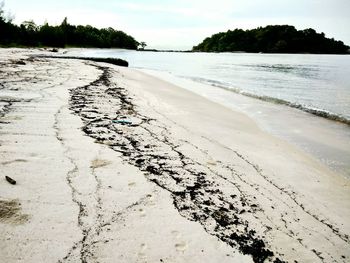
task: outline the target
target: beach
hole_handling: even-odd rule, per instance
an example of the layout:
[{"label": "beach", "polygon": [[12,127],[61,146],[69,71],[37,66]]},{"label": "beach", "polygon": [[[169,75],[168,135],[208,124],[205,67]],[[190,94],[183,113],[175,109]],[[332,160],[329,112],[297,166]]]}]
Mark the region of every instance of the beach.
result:
[{"label": "beach", "polygon": [[[350,185],[348,180],[297,147],[262,130],[254,120],[241,112],[225,107],[187,90],[137,70],[104,63],[73,59],[45,58],[37,55],[50,55],[48,51],[13,49],[0,49],[0,164],[1,168],[0,193],[0,257],[2,262],[349,262],[350,255]],[[6,175],[17,181],[14,186],[4,179]]]}]

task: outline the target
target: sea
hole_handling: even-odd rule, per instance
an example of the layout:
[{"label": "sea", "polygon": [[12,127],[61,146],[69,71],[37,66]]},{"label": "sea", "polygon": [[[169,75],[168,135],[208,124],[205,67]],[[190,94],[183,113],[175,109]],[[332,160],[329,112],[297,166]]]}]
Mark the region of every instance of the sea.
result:
[{"label": "sea", "polygon": [[129,67],[140,70],[173,83],[232,109],[243,112],[253,118],[260,127],[270,133],[290,142],[312,155],[335,171],[350,179],[350,55],[281,54],[235,53],[196,53],[174,52],[145,52],[116,49],[71,49],[68,54],[73,56],[96,57],[113,57],[125,59],[129,62]]}]

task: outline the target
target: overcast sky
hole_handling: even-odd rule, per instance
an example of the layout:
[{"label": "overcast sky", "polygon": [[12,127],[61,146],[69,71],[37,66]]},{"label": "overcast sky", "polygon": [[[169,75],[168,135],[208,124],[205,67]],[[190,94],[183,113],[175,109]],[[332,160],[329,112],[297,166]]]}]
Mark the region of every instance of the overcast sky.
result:
[{"label": "overcast sky", "polygon": [[38,24],[43,24],[46,20],[50,24],[60,24],[65,16],[70,24],[89,24],[96,27],[112,27],[125,32],[135,37],[139,41],[145,41],[149,48],[188,49],[202,41],[206,37],[215,33],[237,28],[248,29],[266,25],[285,24],[293,25],[298,29],[313,28],[319,32],[324,32],[327,37],[332,37],[350,45],[350,0],[127,0],[34,0],[5,0],[5,10],[14,15],[14,22],[19,24],[26,20],[32,19]]}]

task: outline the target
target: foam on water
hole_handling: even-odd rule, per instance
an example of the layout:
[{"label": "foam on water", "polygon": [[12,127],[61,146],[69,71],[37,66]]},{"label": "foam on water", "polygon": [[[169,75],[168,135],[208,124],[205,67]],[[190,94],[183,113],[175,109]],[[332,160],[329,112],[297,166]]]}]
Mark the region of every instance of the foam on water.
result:
[{"label": "foam on water", "polygon": [[189,77],[189,79],[206,84],[229,91],[237,93],[253,98],[261,100],[268,102],[284,105],[304,111],[320,117],[322,117],[331,120],[340,122],[346,124],[350,126],[350,119],[345,117],[340,114],[336,114],[332,112],[318,108],[313,107],[291,102],[286,100],[262,95],[254,94],[237,88],[231,87],[230,88],[229,84],[222,83],[219,81],[209,80],[202,78],[193,78]]}]

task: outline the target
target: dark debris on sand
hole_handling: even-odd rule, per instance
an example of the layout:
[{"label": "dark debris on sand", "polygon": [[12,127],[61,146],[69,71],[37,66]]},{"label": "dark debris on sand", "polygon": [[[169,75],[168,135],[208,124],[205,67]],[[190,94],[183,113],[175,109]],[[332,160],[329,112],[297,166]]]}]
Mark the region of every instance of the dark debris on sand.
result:
[{"label": "dark debris on sand", "polygon": [[[251,255],[255,263],[267,261],[282,262],[270,248],[264,239],[256,233],[248,221],[244,218],[244,214],[255,214],[260,208],[238,191],[230,195],[221,191],[219,183],[220,179],[216,174],[187,156],[179,150],[179,145],[171,140],[170,133],[166,126],[138,112],[126,90],[109,81],[112,73],[110,68],[100,66],[101,74],[99,78],[88,85],[71,90],[70,109],[82,118],[84,124],[83,131],[99,143],[104,143],[114,150],[121,153],[126,161],[142,170],[148,179],[172,194],[174,205],[182,216],[190,220],[200,222],[205,230],[231,246],[237,248],[244,254]],[[112,121],[121,117],[139,120],[137,125],[121,125]]]}]

